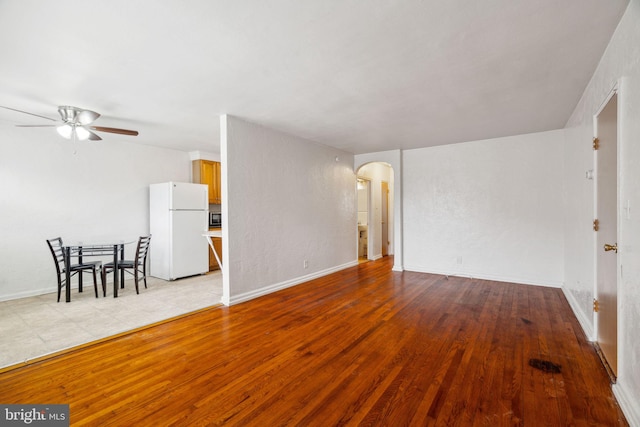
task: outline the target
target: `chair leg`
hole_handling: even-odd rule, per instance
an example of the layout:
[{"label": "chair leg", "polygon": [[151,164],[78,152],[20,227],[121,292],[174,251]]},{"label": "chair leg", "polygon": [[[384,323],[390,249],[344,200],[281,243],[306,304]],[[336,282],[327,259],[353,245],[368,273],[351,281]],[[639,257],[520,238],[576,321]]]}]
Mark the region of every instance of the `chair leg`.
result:
[{"label": "chair leg", "polygon": [[61,293],[62,285],[60,277],[58,277],[58,289],[57,302],[60,302]]},{"label": "chair leg", "polygon": [[92,270],[93,276],[93,280],[95,295],[96,298],[99,298],[98,292],[97,281],[96,269],[95,266]]},{"label": "chair leg", "polygon": [[134,267],[134,278],[136,293],[139,294],[139,289],[138,280],[139,282],[138,275],[138,269]]},{"label": "chair leg", "polygon": [[100,277],[101,275],[101,284],[103,292],[103,297],[106,297],[106,270],[103,266],[103,268],[101,268]]},{"label": "chair leg", "polygon": [[146,274],[146,262],[143,266],[143,277],[145,288],[146,289],[147,289]]}]

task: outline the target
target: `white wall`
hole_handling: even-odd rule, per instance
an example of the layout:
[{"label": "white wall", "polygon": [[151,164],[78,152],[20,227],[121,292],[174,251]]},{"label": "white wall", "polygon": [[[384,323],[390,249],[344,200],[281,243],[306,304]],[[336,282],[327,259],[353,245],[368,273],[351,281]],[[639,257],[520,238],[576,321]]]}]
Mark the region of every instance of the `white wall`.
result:
[{"label": "white wall", "polygon": [[[74,144],[60,137],[54,131],[1,126],[0,131],[0,235],[0,300],[5,300],[57,291],[57,284],[53,260],[45,240],[59,236],[68,241],[80,240],[85,241],[108,239],[134,239],[149,232],[148,195],[148,184],[170,180],[189,181],[190,167],[188,153],[122,142],[122,137],[107,138],[99,142],[79,142]],[[127,255],[133,256],[134,248],[128,248]]]},{"label": "white wall", "polygon": [[370,180],[371,202],[371,213],[370,211],[371,222],[368,226],[368,243],[370,259],[378,259],[382,257],[382,236],[381,185],[382,181],[386,181],[389,185],[388,224],[388,238],[391,243],[389,246],[389,254],[393,255],[393,226],[394,222],[393,213],[393,172],[388,164],[377,162],[369,163],[359,168],[357,172],[358,176],[366,178]]},{"label": "white wall", "polygon": [[189,158],[191,161],[198,160],[206,160],[220,162],[221,160],[221,154],[219,153],[199,151],[193,151],[188,153],[189,154]]},{"label": "white wall", "polygon": [[563,131],[548,132],[403,151],[403,197],[405,269],[409,270],[550,286],[561,286],[563,270],[562,187],[562,153]]},{"label": "white wall", "polygon": [[[221,116],[221,148],[223,187],[223,264],[224,304],[234,304],[356,264],[357,204],[355,188],[356,178],[353,169],[353,155],[345,152],[244,121],[232,116]],[[303,267],[306,259],[309,267]]]},{"label": "white wall", "polygon": [[[594,234],[591,230],[594,210],[593,181],[584,181],[584,171],[593,168],[593,153],[591,149],[591,140],[593,136],[593,117],[617,81],[621,83],[618,99],[619,139],[619,241],[619,262],[621,266],[618,296],[618,355],[618,378],[614,391],[631,425],[640,427],[640,315],[640,1],[632,0],[609,44],[594,75],[566,126],[565,160],[566,211],[565,222],[566,235],[565,292],[587,333],[594,336],[594,325],[591,305],[594,294]],[[624,209],[627,203],[631,208],[628,215]]]}]

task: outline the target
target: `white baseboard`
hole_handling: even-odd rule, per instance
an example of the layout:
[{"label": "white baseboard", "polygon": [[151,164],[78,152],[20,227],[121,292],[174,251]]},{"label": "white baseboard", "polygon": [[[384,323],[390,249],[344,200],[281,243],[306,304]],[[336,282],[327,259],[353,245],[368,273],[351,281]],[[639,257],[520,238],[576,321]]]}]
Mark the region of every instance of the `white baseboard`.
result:
[{"label": "white baseboard", "polygon": [[562,289],[564,295],[568,302],[582,329],[586,336],[589,341],[596,341],[596,336],[593,323],[593,319],[589,319],[587,314],[584,313],[580,306],[578,302],[573,295],[569,290],[563,286]]},{"label": "white baseboard", "polygon": [[514,277],[490,274],[480,272],[476,272],[447,270],[443,270],[436,268],[428,268],[417,266],[405,265],[403,270],[455,277],[461,277],[477,279],[521,284],[539,286],[558,288],[561,288],[562,283],[558,281],[542,281],[538,279],[529,279],[521,277]]},{"label": "white baseboard", "polygon": [[[49,286],[48,288],[44,289],[24,291],[11,294],[2,295],[0,298],[0,301],[6,301],[36,296],[47,294],[52,294],[52,293],[57,295],[57,289],[54,287],[52,290]],[[58,296],[54,296],[54,302],[56,297]],[[64,294],[64,288],[63,290],[63,296]]]},{"label": "white baseboard", "polygon": [[621,409],[625,416],[627,421],[631,427],[640,427],[640,404],[637,399],[632,397],[628,389],[618,382],[611,387]]},{"label": "white baseboard", "polygon": [[358,261],[356,260],[348,263],[315,272],[310,274],[267,286],[248,292],[230,297],[227,301],[221,301],[226,305],[232,305],[248,301],[277,291],[284,289],[324,276],[358,265]]}]

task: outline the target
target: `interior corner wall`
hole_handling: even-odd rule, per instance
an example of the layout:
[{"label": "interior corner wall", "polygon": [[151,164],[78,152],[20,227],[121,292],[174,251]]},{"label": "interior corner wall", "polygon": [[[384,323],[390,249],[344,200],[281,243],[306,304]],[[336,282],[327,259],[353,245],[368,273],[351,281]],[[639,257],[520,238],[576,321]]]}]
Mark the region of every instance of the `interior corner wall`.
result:
[{"label": "interior corner wall", "polygon": [[[57,292],[57,282],[54,263],[45,239],[61,236],[65,241],[135,240],[149,231],[149,204],[148,187],[151,183],[169,181],[188,181],[191,167],[188,154],[184,152],[147,146],[123,141],[126,137],[114,136],[99,142],[85,141],[72,142],[59,137],[55,131],[2,126],[0,130],[0,181],[2,188],[0,195],[0,235],[2,239],[0,247],[0,301]],[[127,256],[132,257],[136,247],[126,247]]]},{"label": "interior corner wall", "polygon": [[416,271],[548,286],[561,286],[563,269],[562,188],[562,152],[563,130],[403,151],[403,197],[405,269]]},{"label": "interior corner wall", "polygon": [[618,150],[619,154],[618,175],[619,181],[618,260],[620,265],[618,291],[618,371],[617,382],[612,388],[631,426],[640,426],[640,342],[637,338],[640,334],[640,172],[640,84],[640,0],[631,0],[594,74],[566,126],[565,158],[567,165],[564,178],[566,187],[565,220],[565,291],[578,318],[589,321],[585,332],[595,339],[598,332],[593,329],[592,303],[594,296],[594,260],[595,242],[591,225],[594,218],[594,201],[593,182],[584,182],[585,170],[594,169],[591,141],[594,134],[593,119],[615,85],[619,84],[618,101]]},{"label": "interior corner wall", "polygon": [[235,116],[221,116],[222,141],[221,148],[223,168],[223,207],[229,214],[223,216],[223,245],[224,261],[223,279],[228,283],[229,295],[224,304],[234,304],[357,264],[357,213],[356,184],[352,154],[242,120]]}]

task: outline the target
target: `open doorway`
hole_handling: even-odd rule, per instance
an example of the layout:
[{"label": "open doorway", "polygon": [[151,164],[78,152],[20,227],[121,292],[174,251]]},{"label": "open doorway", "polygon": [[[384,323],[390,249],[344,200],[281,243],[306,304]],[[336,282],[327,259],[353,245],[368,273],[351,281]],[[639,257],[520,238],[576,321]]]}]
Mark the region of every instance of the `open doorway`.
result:
[{"label": "open doorway", "polygon": [[[388,255],[394,255],[394,210],[390,207],[394,206],[394,194],[393,190],[394,176],[393,168],[388,163],[378,162],[372,162],[361,166],[357,171],[358,183],[358,250],[359,260],[363,259],[366,252],[366,260],[375,260]],[[363,244],[366,240],[366,251],[363,251]]]},{"label": "open doorway", "polygon": [[368,234],[368,226],[370,221],[369,216],[370,210],[371,196],[370,192],[371,188],[371,181],[365,178],[359,177],[357,179],[357,192],[358,210],[357,214],[358,218],[358,262],[364,262],[369,259]]}]

